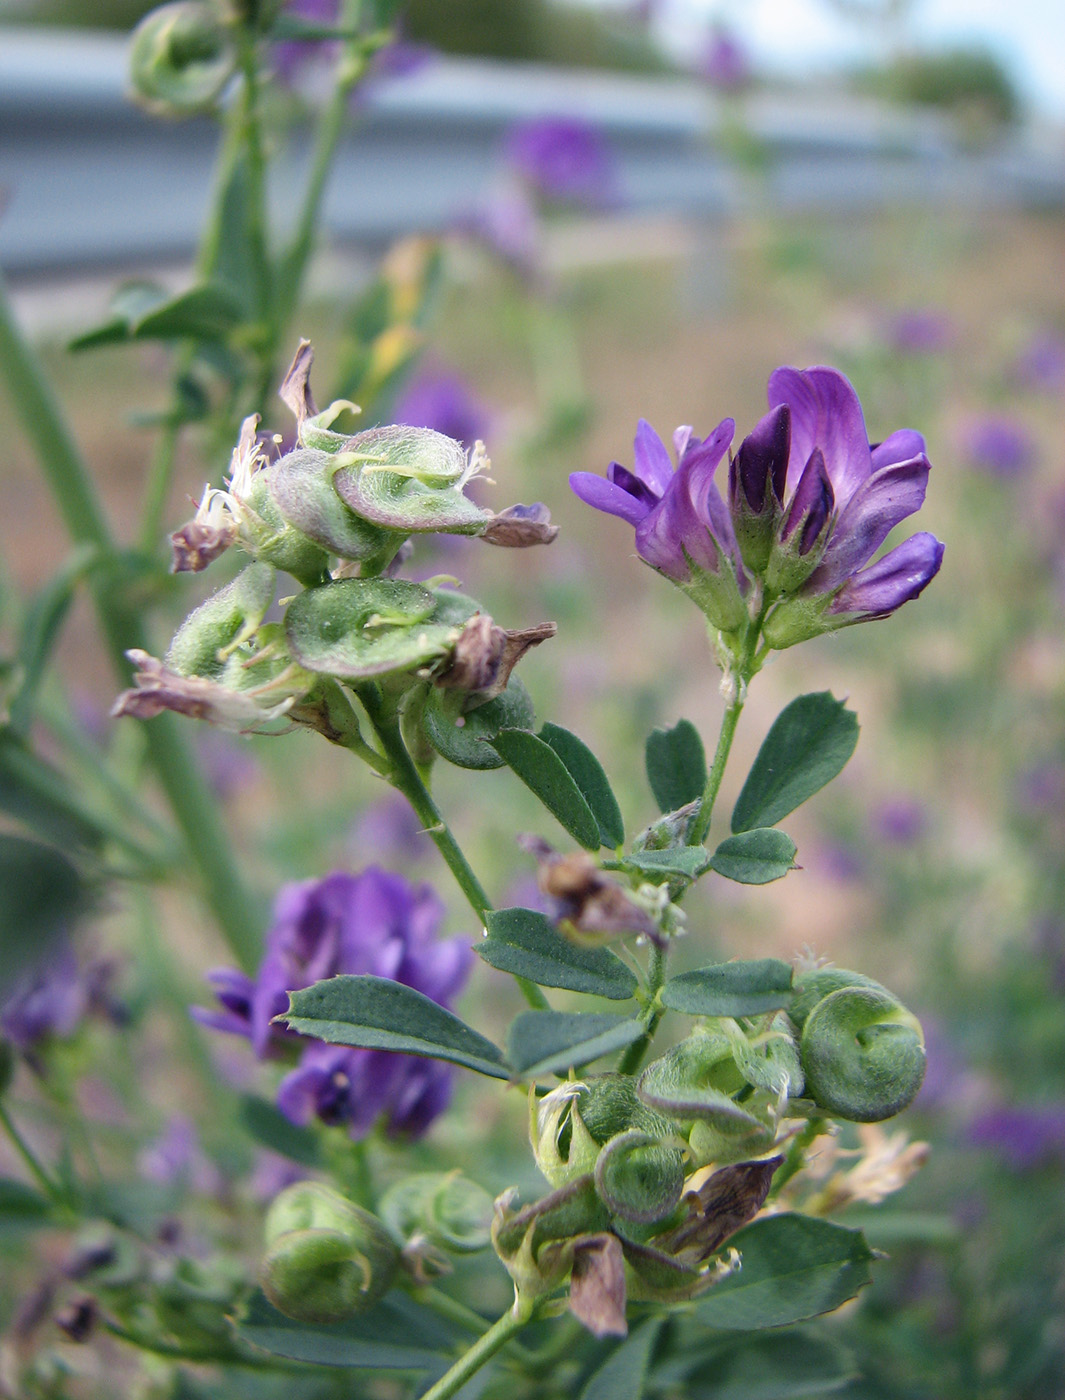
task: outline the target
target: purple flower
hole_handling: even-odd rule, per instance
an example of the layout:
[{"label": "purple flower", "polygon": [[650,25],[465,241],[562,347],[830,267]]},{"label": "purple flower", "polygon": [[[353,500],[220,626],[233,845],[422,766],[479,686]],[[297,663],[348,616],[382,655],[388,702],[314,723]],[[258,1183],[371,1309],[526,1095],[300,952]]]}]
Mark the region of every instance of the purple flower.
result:
[{"label": "purple flower", "polygon": [[995,1152],[1015,1171],[1026,1171],[1055,1160],[1065,1160],[1065,1101],[1040,1105],[998,1105],[984,1111],[971,1122],[968,1129],[968,1138],[973,1145],[987,1148]]},{"label": "purple flower", "polygon": [[741,592],[747,585],[731,520],[713,477],[734,435],[734,421],[726,418],[705,440],[694,436],[691,427],[679,427],[672,436],[677,462],[675,470],[666,447],[651,425],[640,419],[635,440],[633,470],[612,461],[604,478],[589,472],[572,473],[569,485],[582,501],[635,526],[637,552],[644,561],[695,597],[719,627],[729,629],[739,625],[745,613]]},{"label": "purple flower", "polygon": [[22,1053],[29,1053],[48,1038],[68,1039],[75,1033],[85,1017],[96,1011],[116,1020],[121,1012],[111,998],[110,986],[115,970],[111,962],[99,958],[80,965],[70,942],[62,938],[37,965],[18,979],[0,1010],[0,1033]]},{"label": "purple flower", "polygon": [[478,239],[522,277],[531,278],[537,274],[541,259],[541,227],[536,209],[526,189],[521,184],[508,182],[492,189],[463,222],[464,229]]},{"label": "purple flower", "polygon": [[1004,415],[982,414],[971,417],[963,426],[961,434],[961,448],[970,464],[995,476],[1010,478],[1025,474],[1034,464],[1036,455],[1035,444],[1027,428],[1017,420]]},{"label": "purple flower", "polygon": [[1065,340],[1057,333],[1047,330],[1033,336],[1017,357],[1012,366],[1012,377],[1027,388],[1052,392],[1057,392],[1065,388]]},{"label": "purple flower", "polygon": [[766,585],[771,594],[790,595],[768,618],[765,634],[771,645],[779,648],[849,623],[886,616],[920,593],[940,568],[944,547],[930,534],[918,533],[873,564],[868,563],[894,527],[922,506],[930,468],[922,435],[910,429],[899,429],[877,446],[869,443],[860,402],[848,379],[830,367],[814,367],[803,371],[785,366],[772,372],[768,387],[769,412],[740,446],[730,472],[729,501],[745,560],[756,566],[766,559]]},{"label": "purple flower", "polygon": [[175,1185],[205,1194],[219,1194],[223,1186],[223,1179],[218,1169],[203,1152],[194,1123],[183,1115],[174,1115],[169,1121],[163,1133],[140,1152],[137,1159],[138,1172],[146,1180],[165,1185]]},{"label": "purple flower", "polygon": [[509,130],[505,144],[505,156],[508,164],[530,187],[547,200],[600,208],[613,201],[616,179],[610,148],[602,132],[587,122],[573,117],[545,117],[518,123]]},{"label": "purple flower", "polygon": [[402,392],[393,410],[392,421],[398,424],[433,429],[461,442],[469,449],[476,441],[488,438],[489,418],[487,410],[475,398],[467,385],[459,375],[440,370],[426,369],[415,376]]},{"label": "purple flower", "polygon": [[749,84],[751,75],[748,57],[743,47],[733,35],[721,27],[715,27],[698,64],[698,71],[713,88],[725,93],[732,93],[740,91]]},{"label": "purple flower", "polygon": [[889,318],[884,328],[885,338],[892,349],[901,354],[922,355],[936,353],[947,349],[954,339],[954,325],[944,311],[929,307],[902,311]]},{"label": "purple flower", "polygon": [[884,801],[874,808],[871,815],[871,825],[876,836],[882,841],[895,845],[911,845],[924,834],[927,824],[927,811],[923,804],[915,799],[902,796],[897,796]]},{"label": "purple flower", "polygon": [[[284,85],[291,85],[302,68],[316,57],[331,54],[336,48],[336,41],[322,40],[282,40],[273,46],[273,63],[276,76]],[[334,26],[338,20],[339,0],[289,0],[284,9],[286,15],[313,24],[324,26]]]},{"label": "purple flower", "polygon": [[383,1118],[391,1132],[421,1133],[446,1103],[451,1071],[419,1058],[307,1042],[273,1024],[273,1018],[287,1010],[289,993],[338,974],[370,974],[399,981],[448,1006],[464,985],[473,957],[464,939],[439,940],[435,937],[445,910],[429,886],[413,887],[401,876],[373,867],[356,876],[337,871],[321,879],[285,885],[278,894],[264,958],[255,979],[228,968],[208,974],[222,1010],[193,1009],[192,1014],[205,1025],[248,1037],[260,1059],[281,1049],[285,1043],[304,1045],[299,1066],[281,1082],[278,1105],[297,1123],[312,1117],[349,1124],[352,1134],[358,1137]]}]

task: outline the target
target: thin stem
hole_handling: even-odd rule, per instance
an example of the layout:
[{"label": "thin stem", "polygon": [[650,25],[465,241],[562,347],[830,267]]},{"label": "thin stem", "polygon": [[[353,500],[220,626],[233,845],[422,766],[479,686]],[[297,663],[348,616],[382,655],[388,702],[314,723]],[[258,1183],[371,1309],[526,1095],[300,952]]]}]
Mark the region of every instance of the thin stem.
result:
[{"label": "thin stem", "polygon": [[721,783],[744,702],[739,695],[726,710],[722,722],[715,754],[697,816],[689,832],[687,844],[692,845],[701,845],[709,832],[714,805]]},{"label": "thin stem", "polygon": [[66,1194],[61,1186],[51,1178],[19,1131],[7,1111],[6,1107],[0,1101],[0,1123],[15,1150],[40,1188],[49,1199],[57,1204],[67,1205]]},{"label": "thin stem", "polygon": [[[359,688],[358,694],[377,739],[382,754],[388,761],[387,781],[405,796],[448,866],[469,904],[483,925],[492,904],[433,799],[405,745],[394,708],[384,700],[375,685],[364,685]],[[517,976],[517,982],[531,1007],[549,1010],[549,1004],[542,990],[527,979]]]},{"label": "thin stem", "polygon": [[490,1325],[480,1314],[436,1288],[426,1286],[415,1290],[414,1295],[419,1302],[428,1307],[444,1318],[454,1322],[477,1335],[482,1335],[488,1331]]},{"label": "thin stem", "polygon": [[[317,129],[310,173],[292,241],[283,261],[283,275],[278,278],[274,308],[274,348],[284,336],[297,303],[306,267],[313,249],[327,182],[338,143],[348,117],[350,94],[366,70],[370,56],[364,38],[358,37],[345,42],[337,68],[335,87],[329,102],[321,114]],[[338,19],[338,27],[356,29],[361,15],[362,0],[345,0]]]},{"label": "thin stem", "polygon": [[448,1400],[512,1338],[526,1325],[530,1322],[535,1314],[535,1305],[516,1300],[514,1306],[499,1318],[440,1380],[422,1394],[421,1400]]},{"label": "thin stem", "polygon": [[[207,899],[235,956],[247,971],[255,970],[261,950],[261,929],[256,905],[236,873],[229,840],[212,794],[187,743],[170,715],[155,718],[144,727],[148,753],[201,879]],[[114,555],[114,543],[95,488],[37,358],[17,327],[4,284],[0,277],[0,367],[22,426],[34,447],[60,513],[74,542],[95,544],[106,558]],[[129,674],[124,655],[127,648],[147,649],[139,621],[101,569],[94,572],[89,585],[114,665],[124,681]]]},{"label": "thin stem", "polygon": [[644,1034],[626,1049],[618,1065],[618,1073],[631,1075],[637,1071],[647,1050],[650,1046],[664,1011],[657,997],[665,981],[667,958],[665,948],[652,943],[648,966],[645,1009],[643,1014]]}]

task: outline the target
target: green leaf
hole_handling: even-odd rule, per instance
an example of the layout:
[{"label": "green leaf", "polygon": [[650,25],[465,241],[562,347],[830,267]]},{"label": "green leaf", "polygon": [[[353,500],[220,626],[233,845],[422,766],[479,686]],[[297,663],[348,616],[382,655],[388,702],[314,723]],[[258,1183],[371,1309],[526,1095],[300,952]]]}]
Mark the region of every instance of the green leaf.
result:
[{"label": "green leaf", "polygon": [[707,783],[707,769],[704,748],[698,731],[690,721],[682,718],[672,729],[655,728],[647,739],[645,755],[647,776],[653,793],[662,813],[669,813],[702,796]]},{"label": "green leaf", "polygon": [[107,321],[72,340],[67,347],[72,352],[125,341],[129,338],[130,328],[137,320],[164,305],[170,297],[166,289],[156,283],[138,279],[125,283],[117,289],[110,301],[110,315]]},{"label": "green leaf", "polygon": [[785,833],[769,827],[760,827],[728,837],[719,845],[710,859],[709,867],[717,873],[736,882],[754,885],[765,884],[781,878],[794,868],[795,844]]},{"label": "green leaf", "polygon": [[538,736],[520,729],[504,729],[492,741],[494,747],[508,765],[579,844],[592,852],[600,848],[600,829],[598,821],[562,760],[551,746]]},{"label": "green leaf", "polygon": [[280,1018],[294,1031],[331,1043],[420,1055],[450,1061],[489,1076],[505,1079],[510,1077],[500,1049],[439,1004],[404,984],[371,975],[340,975],[290,994],[290,1010]]},{"label": "green leaf", "polygon": [[631,870],[645,876],[654,883],[661,883],[676,877],[692,882],[708,865],[708,852],[704,846],[679,846],[660,850],[648,850],[630,853],[617,862],[605,863],[607,868]]},{"label": "green leaf", "polygon": [[563,1073],[626,1047],[643,1033],[643,1023],[637,1018],[595,1013],[572,1013],[532,1010],[521,1014],[511,1025],[507,1038],[508,1057],[519,1077],[531,1079],[554,1073]]},{"label": "green leaf", "polygon": [[624,826],[619,806],[608,779],[598,759],[581,739],[569,731],[552,723],[544,723],[539,735],[557,754],[576,783],[598,822],[602,845],[615,849],[624,843]]},{"label": "green leaf", "polygon": [[77,587],[86,574],[101,557],[96,545],[80,546],[52,578],[29,602],[22,621],[18,652],[18,660],[21,674],[18,692],[10,702],[8,718],[11,728],[23,735],[29,728],[37,695],[45,670],[58,639]]},{"label": "green leaf", "polygon": [[0,1228],[8,1228],[13,1226],[30,1227],[48,1223],[51,1215],[51,1205],[47,1198],[38,1191],[22,1182],[8,1178],[0,1178]]},{"label": "green leaf", "polygon": [[76,867],[58,850],[26,838],[0,832],[0,1001],[8,985],[26,965],[39,958],[56,938],[70,927],[87,902],[87,889]]},{"label": "green leaf", "polygon": [[77,350],[129,340],[190,338],[205,341],[224,339],[244,318],[245,309],[237,294],[220,283],[205,283],[172,297],[151,283],[137,282],[123,287],[112,301],[113,315],[106,323],[71,342],[70,349]]},{"label": "green leaf", "polygon": [[407,581],[371,578],[339,580],[300,592],[287,609],[284,628],[294,657],[305,669],[349,680],[367,679],[395,672],[409,672],[446,654],[453,643],[456,631],[450,625],[427,622],[437,603],[432,592]]},{"label": "green leaf", "polygon": [[788,1331],[756,1337],[745,1337],[680,1356],[655,1372],[655,1382],[675,1385],[683,1380],[684,1395],[692,1400],[796,1400],[800,1397],[818,1397],[839,1391],[858,1374],[850,1353],[836,1342],[807,1331]]},{"label": "green leaf", "polygon": [[436,1366],[453,1344],[453,1335],[434,1314],[395,1292],[369,1310],[337,1324],[311,1324],[294,1321],[275,1309],[258,1290],[250,1299],[243,1317],[236,1322],[237,1338],[271,1354],[320,1365],[355,1368],[417,1370]]},{"label": "green leaf", "polygon": [[308,1167],[322,1166],[322,1155],[319,1141],[315,1133],[309,1129],[294,1124],[271,1103],[252,1094],[241,1095],[239,1115],[241,1124],[255,1141],[270,1150]]},{"label": "green leaf", "polygon": [[475,950],[482,959],[497,969],[526,978],[538,984],[619,1000],[631,998],[636,992],[637,979],[628,966],[609,949],[581,947],[560,935],[547,917],[537,911],[521,908],[508,908],[487,913],[488,937],[475,944]]},{"label": "green leaf", "polygon": [[581,1392],[579,1400],[640,1400],[645,1388],[650,1357],[665,1318],[651,1318],[617,1345],[600,1367],[592,1374]]},{"label": "green leaf", "polygon": [[[66,851],[97,849],[106,837],[93,812],[85,810],[68,776],[45,761],[11,730],[0,728],[0,810],[22,823],[32,832]],[[4,898],[0,893],[0,908]]]},{"label": "green leaf", "polygon": [[859,727],[856,714],[826,691],[804,695],[791,702],[776,719],[761,747],[732,813],[731,829],[735,833],[772,826],[816,793],[842,770],[856,747]]},{"label": "green leaf", "polygon": [[874,1256],[861,1233],[817,1218],[794,1214],[781,1214],[756,1221],[733,1237],[729,1244],[741,1252],[742,1268],[717,1284],[696,1304],[695,1315],[702,1324],[726,1330],[751,1330],[788,1325],[834,1310],[857,1294],[870,1280],[869,1263]]},{"label": "green leaf", "polygon": [[793,976],[791,965],[778,959],[765,959],[729,962],[708,966],[681,974],[667,981],[661,992],[661,999],[667,1007],[690,1015],[739,1017],[756,1015],[786,1007],[790,999]]}]

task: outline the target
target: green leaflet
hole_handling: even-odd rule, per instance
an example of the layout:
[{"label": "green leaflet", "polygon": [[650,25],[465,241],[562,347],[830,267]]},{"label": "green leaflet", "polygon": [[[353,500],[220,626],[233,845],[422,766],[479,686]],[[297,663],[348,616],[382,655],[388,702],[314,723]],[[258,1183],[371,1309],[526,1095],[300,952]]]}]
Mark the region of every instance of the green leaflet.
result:
[{"label": "green leaflet", "polygon": [[508,765],[579,844],[591,851],[598,851],[601,839],[599,823],[563,761],[551,746],[541,738],[524,730],[507,729],[501,731],[493,741],[493,746]]},{"label": "green leaflet", "polygon": [[437,1368],[453,1343],[453,1334],[434,1314],[398,1293],[393,1293],[369,1310],[337,1323],[315,1324],[296,1321],[275,1310],[259,1290],[250,1299],[243,1317],[237,1320],[235,1330],[239,1339],[271,1354],[320,1365],[359,1368],[413,1370]]},{"label": "green leaflet", "polygon": [[702,796],[707,782],[707,769],[704,748],[697,729],[689,720],[682,719],[671,729],[656,728],[648,738],[645,751],[646,771],[652,791],[662,813],[670,813]]},{"label": "green leaflet", "polygon": [[859,730],[857,716],[828,692],[806,694],[791,702],[776,719],[761,747],[733,811],[731,825],[734,834],[760,827],[771,827],[812,796],[840,772],[855,749]]},{"label": "green leaflet", "polygon": [[765,884],[781,878],[794,868],[795,844],[785,833],[769,827],[757,827],[726,838],[716,849],[708,864],[717,873],[736,882],[754,885]]},{"label": "green leaflet", "polygon": [[692,1015],[737,1017],[752,1016],[787,1007],[791,997],[793,970],[790,964],[773,958],[716,964],[680,974],[666,982],[661,994],[663,1003],[669,1008]]},{"label": "green leaflet", "polygon": [[665,1318],[650,1318],[619,1343],[607,1358],[588,1380],[578,1400],[639,1400],[644,1392],[651,1355]]},{"label": "green leaflet", "polygon": [[475,945],[475,950],[484,961],[502,971],[527,978],[541,986],[555,987],[618,1000],[630,999],[635,993],[638,980],[628,966],[609,949],[582,947],[563,937],[546,916],[536,911],[522,908],[509,908],[490,912],[486,917],[489,936]]},{"label": "green leaflet", "polygon": [[624,826],[619,806],[608,779],[599,761],[586,744],[573,733],[553,723],[544,723],[538,736],[553,749],[570,773],[598,823],[602,845],[615,849],[624,843]]},{"label": "green leaflet", "polygon": [[533,1010],[522,1013],[512,1024],[507,1035],[508,1058],[519,1078],[531,1079],[554,1073],[562,1073],[624,1048],[643,1033],[643,1025],[638,1018],[592,1013],[572,1013]]},{"label": "green leaflet", "polygon": [[498,1047],[434,1001],[402,983],[369,975],[340,975],[290,994],[290,1010],[281,1018],[293,1031],[332,1043],[421,1055],[446,1060],[496,1078],[509,1079],[509,1070]]}]

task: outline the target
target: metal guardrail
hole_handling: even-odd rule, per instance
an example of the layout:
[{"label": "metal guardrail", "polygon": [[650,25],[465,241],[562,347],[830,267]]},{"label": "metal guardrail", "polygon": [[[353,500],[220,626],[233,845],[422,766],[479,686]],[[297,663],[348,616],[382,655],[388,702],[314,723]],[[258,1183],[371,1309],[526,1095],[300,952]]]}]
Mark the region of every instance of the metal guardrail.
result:
[{"label": "metal guardrail", "polygon": [[[325,232],[335,240],[376,245],[404,231],[446,229],[467,218],[498,178],[502,133],[515,120],[538,115],[579,115],[606,130],[616,155],[621,203],[627,210],[709,220],[724,217],[744,202],[747,188],[717,141],[730,118],[714,94],[692,82],[440,58],[408,76],[375,87],[340,149],[325,208]],[[127,99],[125,43],[118,37],[48,30],[0,30],[0,187],[7,201],[0,222],[0,265],[15,276],[186,258],[195,245],[208,195],[217,135],[215,124],[203,118],[176,123],[150,118]],[[818,99],[804,93],[752,93],[743,100],[742,122],[767,155],[761,197],[780,209],[867,209],[904,202],[960,202],[976,207],[1023,203],[1065,204],[1065,153],[1025,132],[984,151],[965,150],[941,119],[841,97]],[[278,162],[270,194],[280,215],[296,203],[307,159],[309,133],[298,129]]]}]

